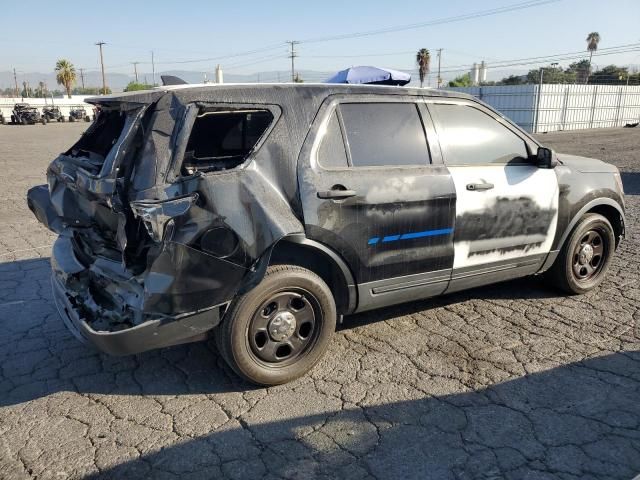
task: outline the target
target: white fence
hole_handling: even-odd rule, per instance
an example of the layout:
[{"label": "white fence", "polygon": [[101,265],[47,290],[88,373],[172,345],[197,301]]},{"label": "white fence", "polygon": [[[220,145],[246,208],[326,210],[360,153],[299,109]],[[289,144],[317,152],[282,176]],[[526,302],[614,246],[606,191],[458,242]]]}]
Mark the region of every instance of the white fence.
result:
[{"label": "white fence", "polygon": [[[32,106],[37,107],[42,114],[42,107],[52,105],[52,98],[43,99],[45,98],[0,97],[0,112],[8,123],[10,119],[13,108],[16,103],[27,103]],[[71,109],[77,107],[84,107],[91,116],[93,106],[83,101],[91,96],[77,95],[72,95],[71,100],[67,97],[53,99],[53,105],[59,107],[63,116],[68,117]]]},{"label": "white fence", "polygon": [[468,93],[480,99],[502,113],[524,129],[532,133],[593,128],[616,127],[640,121],[640,86],[586,85],[543,84],[537,85],[468,87],[449,88],[453,90]]}]

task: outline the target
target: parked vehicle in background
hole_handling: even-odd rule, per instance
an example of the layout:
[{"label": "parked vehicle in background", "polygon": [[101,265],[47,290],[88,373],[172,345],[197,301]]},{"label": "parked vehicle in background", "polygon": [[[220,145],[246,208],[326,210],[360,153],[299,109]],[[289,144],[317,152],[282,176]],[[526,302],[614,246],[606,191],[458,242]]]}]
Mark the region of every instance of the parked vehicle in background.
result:
[{"label": "parked vehicle in background", "polygon": [[44,106],[42,115],[44,119],[48,122],[52,121],[63,122],[65,121],[65,117],[63,116],[59,107],[53,106]]},{"label": "parked vehicle in background", "polygon": [[14,106],[11,117],[11,124],[17,124],[26,125],[38,123],[46,124],[46,120],[42,116],[37,108],[29,105],[28,103],[16,103]]},{"label": "parked vehicle in background", "polygon": [[86,109],[83,107],[77,107],[70,110],[69,121],[71,122],[80,121],[85,120],[83,121],[90,122],[91,118],[87,113]]},{"label": "parked vehicle in background", "polygon": [[554,153],[498,113],[469,95],[440,90],[358,85],[248,85],[182,86],[88,99],[102,110],[80,140],[48,167],[48,184],[30,189],[27,203],[40,222],[59,235],[52,252],[53,296],[66,326],[80,339],[108,353],[122,355],[203,339],[212,331],[223,359],[242,377],[262,385],[282,384],[304,374],[318,362],[329,344],[337,323],[346,315],[530,275],[547,274],[550,282],[571,294],[585,293],[601,283],[625,230],[623,189],[618,169],[599,160]]}]

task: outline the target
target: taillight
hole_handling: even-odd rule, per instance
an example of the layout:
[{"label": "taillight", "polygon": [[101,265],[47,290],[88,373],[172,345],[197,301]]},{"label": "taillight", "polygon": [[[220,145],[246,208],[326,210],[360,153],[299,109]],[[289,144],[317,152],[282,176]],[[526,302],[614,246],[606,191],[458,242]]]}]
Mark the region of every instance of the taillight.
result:
[{"label": "taillight", "polygon": [[164,237],[168,222],[174,218],[179,216],[185,214],[198,199],[198,193],[193,193],[191,195],[164,201],[153,202],[145,201],[135,201],[130,204],[133,212],[136,217],[141,219],[150,237],[156,242],[160,242]]}]

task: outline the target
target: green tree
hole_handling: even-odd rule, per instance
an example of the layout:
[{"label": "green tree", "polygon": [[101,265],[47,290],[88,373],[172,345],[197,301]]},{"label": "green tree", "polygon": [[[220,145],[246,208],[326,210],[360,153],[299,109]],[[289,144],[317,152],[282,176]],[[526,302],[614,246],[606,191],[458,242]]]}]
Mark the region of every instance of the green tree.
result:
[{"label": "green tree", "polygon": [[[608,84],[612,85],[627,84],[627,79],[632,80],[627,67],[619,67],[615,65],[608,65],[592,73],[589,78],[589,84]],[[633,84],[630,80],[628,84]]]},{"label": "green tree", "polygon": [[543,83],[550,84],[555,84],[568,83],[565,73],[561,68],[555,67],[544,67],[540,69],[533,69],[528,72],[527,77],[527,83],[531,83],[535,84],[540,83],[540,73],[542,70],[542,79]]},{"label": "green tree", "polygon": [[586,39],[587,43],[587,49],[590,53],[589,60],[589,68],[587,76],[587,82],[589,76],[591,72],[591,66],[593,53],[598,50],[598,45],[600,41],[600,36],[598,32],[592,32],[588,34]]},{"label": "green tree", "polygon": [[589,60],[585,59],[576,62],[572,62],[569,66],[565,71],[566,74],[574,74],[575,78],[571,83],[586,83],[588,77],[590,66]]},{"label": "green tree", "polygon": [[56,64],[55,70],[56,74],[56,79],[57,83],[65,88],[68,98],[71,98],[71,90],[76,80],[76,73],[74,65],[69,61],[65,59],[59,59]]},{"label": "green tree", "polygon": [[33,90],[26,81],[23,81],[22,86],[23,84],[23,88],[21,92],[21,97],[34,97]]},{"label": "green tree", "polygon": [[425,48],[421,48],[416,54],[416,61],[418,65],[418,69],[420,82],[420,86],[422,89],[424,82],[425,78],[429,72],[430,66],[430,54],[429,50]]},{"label": "green tree", "polygon": [[134,81],[132,81],[125,87],[124,91],[127,92],[133,91],[148,90],[153,88],[153,86],[149,84],[142,83],[138,83]]},{"label": "green tree", "polygon": [[526,84],[527,82],[527,77],[525,76],[511,75],[509,76],[504,78],[497,83],[500,85],[519,85]]},{"label": "green tree", "polygon": [[469,73],[466,73],[466,74],[459,76],[455,78],[451,81],[448,84],[449,87],[467,87],[472,86],[472,83],[471,78]]},{"label": "green tree", "polygon": [[[93,87],[76,87],[71,91],[75,95],[101,95],[103,91],[103,88]],[[107,86],[106,91],[107,94],[111,94],[112,90]]]},{"label": "green tree", "polygon": [[304,81],[300,75],[298,74],[300,73],[296,73],[293,82],[296,83],[304,83]]}]

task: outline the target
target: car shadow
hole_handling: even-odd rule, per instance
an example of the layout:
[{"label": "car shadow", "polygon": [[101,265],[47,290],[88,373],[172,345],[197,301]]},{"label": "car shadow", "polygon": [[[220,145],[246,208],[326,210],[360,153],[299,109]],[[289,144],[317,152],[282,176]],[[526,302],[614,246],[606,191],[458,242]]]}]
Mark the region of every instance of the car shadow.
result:
[{"label": "car shadow", "polygon": [[346,316],[338,327],[338,331],[346,330],[380,321],[391,320],[399,317],[442,307],[475,299],[494,300],[507,299],[511,300],[544,299],[561,298],[563,295],[551,287],[545,286],[538,277],[528,277],[471,289],[450,294],[378,309]]},{"label": "car shadow", "polygon": [[566,365],[464,393],[385,403],[363,401],[338,411],[267,421],[254,421],[258,414],[251,410],[242,416],[246,419],[228,428],[153,451],[104,470],[88,478],[161,478],[204,475],[208,478],[398,478],[406,479],[537,478],[631,478],[640,471],[640,443],[637,431],[640,420],[640,403],[637,398],[640,381],[640,351],[613,354]]},{"label": "car shadow", "polygon": [[[390,478],[631,478],[640,471],[640,401],[640,351],[621,352],[552,368],[480,388],[466,385],[452,394],[420,393],[419,398],[397,401],[367,390],[358,402],[345,402],[339,392],[337,397],[319,391],[314,380],[303,379],[294,385],[261,390],[236,378],[208,343],[179,346],[127,357],[109,357],[84,346],[66,331],[50,299],[48,258],[0,264],[0,408],[68,391],[84,394],[145,395],[211,394],[210,399],[223,398],[225,393],[259,390],[260,400],[248,410],[207,434],[173,441],[102,469],[94,478],[260,478],[363,478],[368,476]],[[524,279],[440,298],[348,317],[343,329],[472,298],[551,298],[553,293],[536,285],[535,280]],[[282,404],[284,396],[294,403],[312,404],[313,414],[296,414],[295,405]],[[120,444],[116,433],[96,439],[109,449]],[[382,382],[368,387],[397,392],[393,385]]]},{"label": "car shadow", "polygon": [[[81,343],[67,331],[59,317],[50,292],[50,267],[48,257],[0,264],[0,407],[26,402],[61,391],[75,391],[81,393],[148,395],[203,393],[208,394],[249,391],[258,388],[238,378],[218,355],[212,341],[176,346],[124,357],[111,357]],[[498,284],[427,300],[409,303],[345,317],[338,330],[346,330],[475,298],[492,299],[544,299],[557,297],[556,292],[544,288],[534,279],[520,279],[504,284]]]}]

